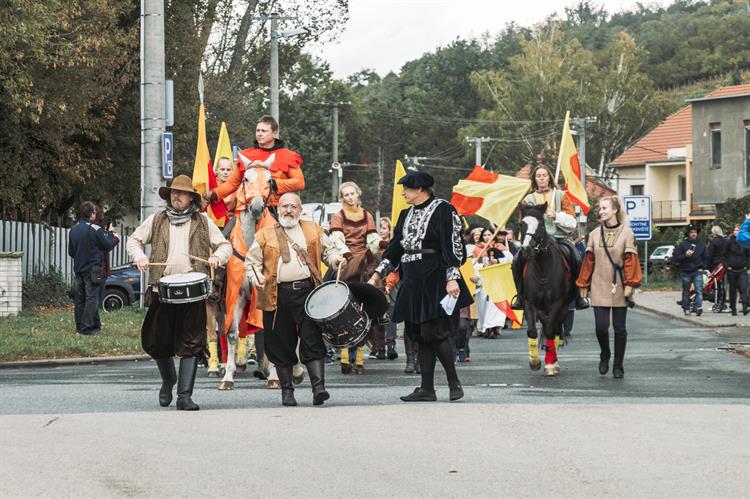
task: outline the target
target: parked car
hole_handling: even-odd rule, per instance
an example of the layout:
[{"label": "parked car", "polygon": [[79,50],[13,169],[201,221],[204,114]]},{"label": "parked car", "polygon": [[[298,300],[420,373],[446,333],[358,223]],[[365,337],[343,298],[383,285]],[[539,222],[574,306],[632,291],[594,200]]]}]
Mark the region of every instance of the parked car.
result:
[{"label": "parked car", "polygon": [[674,251],[674,245],[670,244],[664,246],[657,246],[648,258],[648,264],[651,269],[668,267],[672,261],[672,254]]},{"label": "parked car", "polygon": [[[313,221],[321,225],[324,229],[328,229],[330,225],[330,220],[334,214],[342,209],[342,203],[338,202],[333,202],[324,204],[318,203],[303,203],[302,208],[302,212],[300,218],[304,220]],[[325,211],[323,215],[323,210]]]},{"label": "parked car", "polygon": [[140,299],[141,289],[141,273],[137,268],[129,266],[122,266],[111,269],[111,274],[107,279],[105,283],[105,294],[103,302],[103,309],[107,312],[119,310],[136,302]]}]

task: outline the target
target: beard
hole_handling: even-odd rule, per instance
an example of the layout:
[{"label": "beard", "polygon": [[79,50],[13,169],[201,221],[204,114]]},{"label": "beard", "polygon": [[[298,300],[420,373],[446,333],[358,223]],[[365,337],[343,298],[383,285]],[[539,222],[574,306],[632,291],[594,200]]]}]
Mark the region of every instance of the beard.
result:
[{"label": "beard", "polygon": [[299,224],[299,218],[296,218],[292,216],[280,216],[279,219],[279,223],[282,227],[287,228],[292,228]]}]

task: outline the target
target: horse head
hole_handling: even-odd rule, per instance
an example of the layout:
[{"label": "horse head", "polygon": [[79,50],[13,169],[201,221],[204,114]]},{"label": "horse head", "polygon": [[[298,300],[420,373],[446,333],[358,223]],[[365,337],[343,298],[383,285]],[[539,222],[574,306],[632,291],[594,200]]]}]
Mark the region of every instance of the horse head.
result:
[{"label": "horse head", "polygon": [[544,214],[547,208],[547,203],[538,206],[520,205],[522,220],[521,218],[522,248],[532,248],[537,251],[543,243],[547,241],[547,234],[544,221]]},{"label": "horse head", "polygon": [[251,161],[243,155],[239,153],[239,157],[246,169],[243,181],[243,186],[246,202],[251,215],[257,221],[262,217],[270,192],[269,183],[271,179],[269,168],[275,157],[273,153],[265,162],[255,161]]}]

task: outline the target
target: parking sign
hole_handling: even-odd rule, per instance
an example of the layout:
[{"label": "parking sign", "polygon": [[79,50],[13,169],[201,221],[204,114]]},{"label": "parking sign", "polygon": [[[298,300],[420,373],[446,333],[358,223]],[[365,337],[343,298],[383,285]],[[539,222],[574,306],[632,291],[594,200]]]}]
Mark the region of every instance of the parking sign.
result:
[{"label": "parking sign", "polygon": [[652,203],[652,199],[650,195],[640,195],[636,196],[623,196],[623,201],[626,215],[628,218],[629,224],[635,236],[636,240],[642,240],[649,241],[652,237],[652,213],[651,209]]},{"label": "parking sign", "polygon": [[173,132],[163,132],[162,137],[162,174],[164,179],[173,179]]}]

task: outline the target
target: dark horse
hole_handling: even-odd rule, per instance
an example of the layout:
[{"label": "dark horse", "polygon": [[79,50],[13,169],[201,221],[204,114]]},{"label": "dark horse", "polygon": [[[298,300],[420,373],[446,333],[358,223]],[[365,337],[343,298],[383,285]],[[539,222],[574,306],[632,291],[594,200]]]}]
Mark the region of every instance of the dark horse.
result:
[{"label": "dark horse", "polygon": [[564,257],[561,249],[556,241],[548,235],[544,222],[544,214],[547,208],[547,203],[537,206],[520,206],[522,218],[521,222],[522,246],[520,251],[524,252],[525,268],[521,269],[523,273],[523,294],[527,324],[527,332],[529,347],[529,364],[532,370],[540,370],[541,364],[538,353],[538,336],[536,324],[538,318],[541,322],[546,341],[546,351],[544,371],[545,376],[556,376],[560,371],[557,355],[557,348],[562,342],[563,324],[568,312],[568,305],[575,297],[575,289],[570,279],[570,266]]}]

